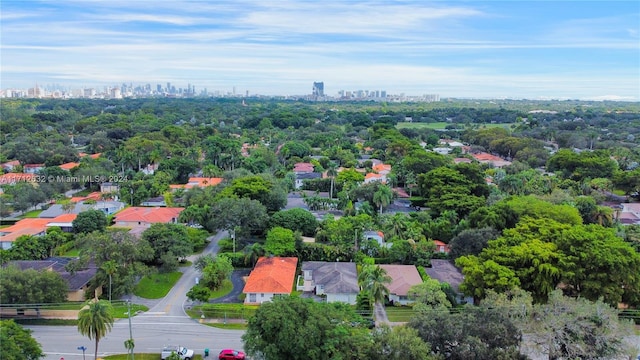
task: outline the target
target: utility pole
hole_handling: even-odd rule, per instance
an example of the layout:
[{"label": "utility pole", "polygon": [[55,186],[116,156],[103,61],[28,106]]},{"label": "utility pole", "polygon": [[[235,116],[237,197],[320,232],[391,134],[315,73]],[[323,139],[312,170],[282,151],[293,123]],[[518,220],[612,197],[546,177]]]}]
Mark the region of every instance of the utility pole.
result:
[{"label": "utility pole", "polygon": [[[128,320],[130,336],[130,340],[132,345],[134,344],[133,341],[132,331],[131,318],[131,301],[129,300],[127,300],[128,316]],[[129,350],[131,354],[131,359],[134,360],[134,346],[131,346],[131,348]]]}]

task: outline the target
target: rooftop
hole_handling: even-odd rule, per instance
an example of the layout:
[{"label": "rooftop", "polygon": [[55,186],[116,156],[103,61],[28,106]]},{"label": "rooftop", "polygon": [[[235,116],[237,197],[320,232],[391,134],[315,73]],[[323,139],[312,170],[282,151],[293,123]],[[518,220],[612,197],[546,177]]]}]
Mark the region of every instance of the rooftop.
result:
[{"label": "rooftop", "polygon": [[251,272],[244,287],[243,293],[263,293],[286,294],[290,294],[293,288],[298,259],[295,257],[260,257],[254,268]]}]

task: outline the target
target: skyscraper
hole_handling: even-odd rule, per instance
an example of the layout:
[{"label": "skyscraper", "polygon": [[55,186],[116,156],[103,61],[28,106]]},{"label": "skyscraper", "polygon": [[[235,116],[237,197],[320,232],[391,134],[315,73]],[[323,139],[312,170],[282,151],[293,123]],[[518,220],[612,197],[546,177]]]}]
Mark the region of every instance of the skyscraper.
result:
[{"label": "skyscraper", "polygon": [[324,95],[324,83],[322,82],[314,82],[313,84],[312,95],[315,97],[323,97]]}]

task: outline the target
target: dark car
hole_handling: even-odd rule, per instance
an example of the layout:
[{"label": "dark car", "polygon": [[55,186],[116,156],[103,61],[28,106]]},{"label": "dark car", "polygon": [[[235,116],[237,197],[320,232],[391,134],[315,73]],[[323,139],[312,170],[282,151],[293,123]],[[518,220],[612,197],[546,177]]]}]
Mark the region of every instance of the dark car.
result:
[{"label": "dark car", "polygon": [[241,351],[230,349],[223,349],[219,354],[218,360],[245,360],[245,353]]}]

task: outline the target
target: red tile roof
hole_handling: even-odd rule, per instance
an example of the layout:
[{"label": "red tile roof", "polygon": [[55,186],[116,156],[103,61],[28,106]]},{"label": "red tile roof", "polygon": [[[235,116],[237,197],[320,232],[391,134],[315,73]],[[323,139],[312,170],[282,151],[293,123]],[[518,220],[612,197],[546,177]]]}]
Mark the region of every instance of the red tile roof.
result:
[{"label": "red tile roof", "polygon": [[0,233],[6,233],[6,235],[0,236],[0,241],[4,242],[9,241],[15,241],[19,237],[23,235],[36,235],[45,231],[47,223],[51,222],[53,219],[41,218],[27,218],[21,220],[17,222],[13,225],[6,228],[0,229]]},{"label": "red tile roof", "polygon": [[290,294],[293,288],[298,260],[296,257],[261,257],[258,261],[248,277],[243,293],[263,293],[286,294]]},{"label": "red tile roof", "polygon": [[70,170],[74,168],[79,166],[80,164],[76,162],[70,162],[68,163],[67,163],[59,165],[59,169],[60,168],[64,170]]},{"label": "red tile roof", "polygon": [[177,207],[130,207],[121,211],[114,216],[115,222],[132,222],[155,223],[169,223],[177,219],[180,213],[185,208]]},{"label": "red tile roof", "polygon": [[170,185],[170,189],[190,189],[196,187],[217,186],[225,179],[221,178],[213,177],[209,178],[205,177],[190,177],[187,184],[174,184]]},{"label": "red tile roof", "polygon": [[374,165],[372,169],[377,172],[390,171],[391,171],[391,165],[385,164],[376,164],[378,165]]}]

